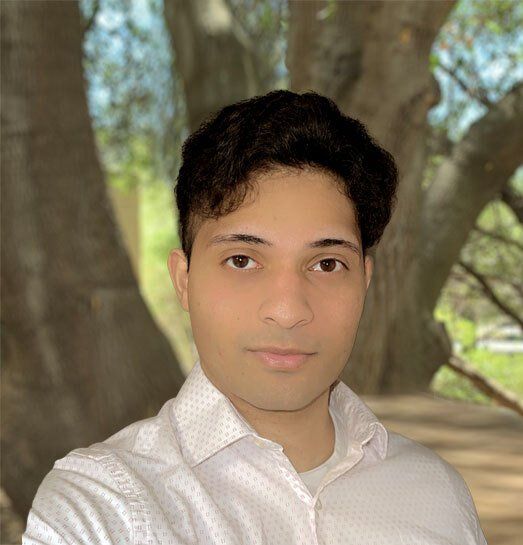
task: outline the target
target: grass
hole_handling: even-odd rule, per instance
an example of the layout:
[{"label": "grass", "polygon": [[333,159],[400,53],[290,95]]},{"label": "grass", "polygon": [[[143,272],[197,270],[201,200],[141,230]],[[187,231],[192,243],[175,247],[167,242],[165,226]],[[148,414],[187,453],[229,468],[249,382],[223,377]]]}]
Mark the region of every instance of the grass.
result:
[{"label": "grass", "polygon": [[[480,374],[496,383],[502,388],[515,394],[518,398],[523,399],[523,353],[499,353],[476,347],[478,324],[456,313],[451,305],[451,299],[448,295],[440,298],[440,304],[436,307],[435,318],[444,323],[447,330],[456,344],[460,344],[462,348],[455,353],[477,370]],[[450,398],[468,401],[491,406],[496,404],[489,397],[480,391],[467,379],[446,366],[442,366],[434,376],[431,383],[431,390],[439,395]]]},{"label": "grass", "polygon": [[[459,355],[476,369],[484,376],[496,382],[504,389],[511,391],[523,400],[523,354],[508,354],[491,352],[484,349],[470,348]],[[431,389],[439,395],[450,398],[464,400],[486,405],[494,405],[493,401],[487,396],[478,390],[465,378],[457,374],[449,367],[443,366],[432,379]]]}]

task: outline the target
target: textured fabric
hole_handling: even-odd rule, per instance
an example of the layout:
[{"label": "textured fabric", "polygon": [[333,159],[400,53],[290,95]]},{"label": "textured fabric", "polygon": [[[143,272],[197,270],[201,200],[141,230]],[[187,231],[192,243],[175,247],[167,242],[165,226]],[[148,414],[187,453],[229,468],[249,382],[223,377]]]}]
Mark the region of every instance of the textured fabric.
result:
[{"label": "textured fabric", "polygon": [[335,445],[333,453],[327,460],[317,467],[305,472],[299,472],[298,474],[309,490],[312,496],[314,495],[324,475],[344,457],[347,451],[345,436],[341,433],[337,415],[332,409],[332,404],[329,409],[335,429]]},{"label": "textured fabric", "polygon": [[23,545],[45,544],[234,545],[486,545],[470,492],[461,475],[435,452],[404,436],[387,430],[361,399],[342,381],[332,390],[328,409],[336,418],[344,452],[342,458],[323,475],[315,493],[311,493],[284,453],[282,446],[258,435],[227,398],[207,379],[198,359],[176,397],[167,401],[156,416],[133,423],[102,442],[76,449],[57,461],[41,483],[33,502],[22,541]]}]

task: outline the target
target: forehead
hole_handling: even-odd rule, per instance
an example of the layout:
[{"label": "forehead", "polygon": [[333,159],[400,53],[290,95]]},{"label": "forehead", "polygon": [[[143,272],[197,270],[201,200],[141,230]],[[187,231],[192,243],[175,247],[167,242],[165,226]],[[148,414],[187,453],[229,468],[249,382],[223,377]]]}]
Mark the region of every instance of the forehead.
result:
[{"label": "forehead", "polygon": [[355,217],[353,205],[331,177],[321,172],[283,172],[279,171],[258,177],[254,182],[253,190],[247,196],[244,203],[235,211],[217,219],[205,221],[201,226],[200,238],[205,248],[219,247],[226,244],[239,243],[275,248],[279,246],[290,249],[295,247],[314,248],[338,246],[360,253],[360,236]]},{"label": "forehead", "polygon": [[294,199],[302,197],[302,200],[310,199],[319,195],[328,196],[337,200],[343,198],[350,203],[343,193],[344,181],[333,173],[310,167],[302,168],[280,167],[272,170],[255,173],[249,177],[249,187],[253,188],[248,193],[244,205],[258,204],[262,201],[277,197],[279,199],[286,195]]}]

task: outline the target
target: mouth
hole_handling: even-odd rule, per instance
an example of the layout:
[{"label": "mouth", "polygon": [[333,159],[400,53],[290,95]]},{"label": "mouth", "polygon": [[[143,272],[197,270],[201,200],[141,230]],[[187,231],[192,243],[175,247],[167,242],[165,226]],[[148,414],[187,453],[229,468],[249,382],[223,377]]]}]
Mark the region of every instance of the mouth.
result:
[{"label": "mouth", "polygon": [[303,350],[299,348],[295,348],[291,347],[286,348],[275,346],[262,346],[250,350],[252,351],[263,352],[274,354],[283,355],[291,355],[302,354],[311,355],[315,352],[308,352],[307,350]]},{"label": "mouth", "polygon": [[291,353],[283,354],[265,351],[251,351],[264,365],[270,368],[284,370],[296,370],[301,368],[314,353]]}]

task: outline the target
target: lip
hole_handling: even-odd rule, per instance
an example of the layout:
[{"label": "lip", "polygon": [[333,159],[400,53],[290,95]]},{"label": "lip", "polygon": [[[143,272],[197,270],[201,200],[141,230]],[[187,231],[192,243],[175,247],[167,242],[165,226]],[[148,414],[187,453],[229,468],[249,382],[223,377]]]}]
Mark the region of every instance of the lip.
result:
[{"label": "lip", "polygon": [[253,354],[266,366],[270,368],[284,370],[296,370],[301,368],[306,362],[309,357],[314,354],[295,353],[287,354],[282,354],[260,351],[252,351]]},{"label": "lip", "polygon": [[286,355],[305,354],[310,355],[313,353],[308,353],[302,350],[298,349],[290,348],[286,349],[275,346],[264,346],[251,350],[255,351],[264,352],[274,354]]}]

